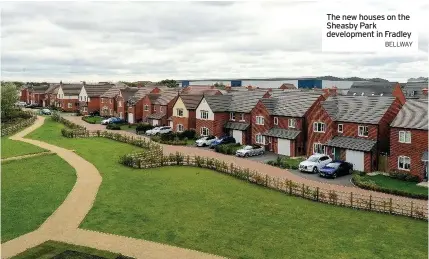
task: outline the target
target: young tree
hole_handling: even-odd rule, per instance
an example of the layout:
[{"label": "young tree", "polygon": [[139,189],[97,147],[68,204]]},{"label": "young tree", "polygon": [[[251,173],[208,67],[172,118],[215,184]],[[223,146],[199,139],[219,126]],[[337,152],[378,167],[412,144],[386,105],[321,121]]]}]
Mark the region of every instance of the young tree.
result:
[{"label": "young tree", "polygon": [[13,113],[16,109],[15,104],[18,100],[18,92],[17,88],[15,84],[11,82],[2,83],[4,82],[1,83],[1,118],[6,120],[11,117]]}]

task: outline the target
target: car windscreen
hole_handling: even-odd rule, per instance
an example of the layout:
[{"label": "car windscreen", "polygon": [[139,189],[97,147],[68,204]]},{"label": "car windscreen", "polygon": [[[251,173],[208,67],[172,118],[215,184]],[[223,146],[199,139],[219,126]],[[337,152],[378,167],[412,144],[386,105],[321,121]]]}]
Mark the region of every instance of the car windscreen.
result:
[{"label": "car windscreen", "polygon": [[327,167],[337,169],[340,165],[340,163],[330,163],[325,166]]},{"label": "car windscreen", "polygon": [[311,162],[317,162],[319,159],[319,157],[315,156],[310,156],[307,160]]}]

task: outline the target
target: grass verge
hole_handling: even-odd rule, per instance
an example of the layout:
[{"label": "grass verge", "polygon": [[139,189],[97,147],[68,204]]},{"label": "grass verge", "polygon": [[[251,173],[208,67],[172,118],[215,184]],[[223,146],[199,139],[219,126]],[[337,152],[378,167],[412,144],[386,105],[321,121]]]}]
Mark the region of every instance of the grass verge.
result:
[{"label": "grass verge", "polygon": [[32,157],[14,161],[7,161],[2,163],[1,188],[2,201],[1,206],[2,243],[36,229],[51,215],[62,202],[71,190],[76,180],[75,170],[66,162],[56,155],[45,155],[47,156]]},{"label": "grass verge", "polygon": [[46,151],[45,149],[23,142],[9,139],[8,137],[2,137],[1,140],[1,155],[2,159],[12,157],[25,155],[43,152]]}]

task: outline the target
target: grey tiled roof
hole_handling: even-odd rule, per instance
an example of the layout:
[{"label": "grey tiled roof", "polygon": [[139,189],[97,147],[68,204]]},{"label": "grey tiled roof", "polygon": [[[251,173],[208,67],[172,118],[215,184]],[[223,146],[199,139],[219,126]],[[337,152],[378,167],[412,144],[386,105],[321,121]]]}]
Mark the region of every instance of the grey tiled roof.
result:
[{"label": "grey tiled roof", "polygon": [[84,86],[87,94],[90,97],[98,97],[102,95],[108,91],[108,90],[114,86],[113,84],[106,84],[104,85],[86,85]]},{"label": "grey tiled roof", "polygon": [[244,92],[235,92],[231,93],[232,96],[230,106],[229,104],[228,111],[234,112],[249,113],[250,113],[253,108],[255,107],[258,102],[264,95],[267,91],[267,89],[265,90],[256,90]]},{"label": "grey tiled roof", "polygon": [[182,100],[187,110],[193,110],[197,108],[200,102],[203,97],[203,95],[180,95],[180,97]]},{"label": "grey tiled roof", "polygon": [[83,86],[83,84],[63,84],[61,87],[64,93],[64,95],[68,96],[75,95],[79,95],[80,92]]},{"label": "grey tiled roof", "polygon": [[52,86],[51,84],[45,92],[47,94],[57,94],[59,86],[58,84],[54,85],[56,84],[52,84]]},{"label": "grey tiled roof", "polygon": [[[271,109],[271,115],[281,116],[296,117],[303,117],[313,104],[321,97],[321,93],[309,92],[298,92],[295,91],[291,92],[286,92],[281,96],[277,97],[275,103],[273,107],[266,107],[270,111]],[[273,106],[270,103],[269,106]]]},{"label": "grey tiled roof", "polygon": [[155,113],[151,114],[146,118],[150,119],[154,119],[158,120],[163,118],[163,117],[167,115],[164,113],[162,113],[158,112],[160,113]]},{"label": "grey tiled roof", "polygon": [[250,124],[248,123],[237,122],[233,122],[229,121],[230,122],[225,123],[224,128],[229,129],[238,130],[242,130],[242,131],[247,129],[248,128]]},{"label": "grey tiled roof", "polygon": [[396,117],[391,124],[392,127],[416,129],[428,130],[428,103],[426,99],[426,101],[418,100],[407,100],[406,102]]},{"label": "grey tiled roof", "polygon": [[326,100],[322,102],[322,106],[334,121],[347,122],[363,123],[372,124],[378,124],[381,119],[393,102],[394,102],[395,98],[391,97],[377,97],[355,96],[336,96],[334,97],[330,97]]},{"label": "grey tiled roof", "polygon": [[44,93],[48,90],[50,86],[48,85],[41,85],[37,86],[31,86],[32,92],[36,93],[40,93],[40,94]]},{"label": "grey tiled roof", "polygon": [[108,91],[101,95],[101,97],[109,98],[113,98],[120,94],[120,89],[116,87],[113,87],[108,90]]},{"label": "grey tiled roof", "polygon": [[165,90],[167,91],[162,91],[159,97],[154,102],[154,104],[165,105],[166,105],[175,98],[178,94],[179,93],[175,90]]},{"label": "grey tiled roof", "polygon": [[232,99],[232,95],[228,94],[226,95],[217,95],[205,96],[204,98],[207,102],[209,106],[213,112],[219,112],[228,111],[228,109]]},{"label": "grey tiled roof", "polygon": [[356,138],[352,137],[348,137],[336,136],[325,144],[327,146],[335,147],[347,149],[367,152],[372,150],[375,146],[376,145],[376,141],[367,139]]},{"label": "grey tiled roof", "polygon": [[294,139],[299,135],[301,131],[297,130],[284,129],[280,128],[271,128],[271,129],[263,133],[262,135],[266,136],[282,138],[287,139]]},{"label": "grey tiled roof", "polygon": [[428,151],[425,151],[422,155],[422,156],[421,160],[424,161],[428,161]]},{"label": "grey tiled roof", "polygon": [[392,96],[393,91],[394,87],[397,83],[398,82],[375,82],[364,81],[360,82],[354,82],[346,95],[350,95],[361,96],[363,92],[365,97],[366,96],[372,96],[372,94],[379,96],[382,94],[382,96]]}]

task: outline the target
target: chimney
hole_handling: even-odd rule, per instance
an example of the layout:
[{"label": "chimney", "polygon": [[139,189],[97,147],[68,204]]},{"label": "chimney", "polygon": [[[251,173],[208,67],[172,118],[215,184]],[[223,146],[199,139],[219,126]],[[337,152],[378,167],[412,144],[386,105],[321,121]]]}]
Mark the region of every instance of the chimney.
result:
[{"label": "chimney", "polygon": [[428,94],[428,88],[424,88],[423,91],[423,93],[426,97]]},{"label": "chimney", "polygon": [[61,87],[63,84],[61,79],[60,84]]}]

